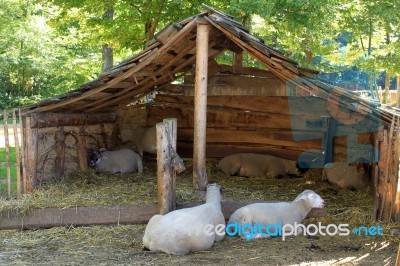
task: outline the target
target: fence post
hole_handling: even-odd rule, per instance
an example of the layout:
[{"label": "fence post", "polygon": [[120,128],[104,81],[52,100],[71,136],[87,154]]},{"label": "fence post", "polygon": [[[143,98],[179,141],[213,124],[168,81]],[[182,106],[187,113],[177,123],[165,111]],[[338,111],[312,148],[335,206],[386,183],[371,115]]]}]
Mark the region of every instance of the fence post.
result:
[{"label": "fence post", "polygon": [[17,198],[20,198],[22,190],[21,189],[21,178],[20,165],[19,138],[18,129],[16,121],[16,112],[14,108],[13,110],[13,121],[14,141],[15,146],[16,166],[16,172],[17,192]]}]

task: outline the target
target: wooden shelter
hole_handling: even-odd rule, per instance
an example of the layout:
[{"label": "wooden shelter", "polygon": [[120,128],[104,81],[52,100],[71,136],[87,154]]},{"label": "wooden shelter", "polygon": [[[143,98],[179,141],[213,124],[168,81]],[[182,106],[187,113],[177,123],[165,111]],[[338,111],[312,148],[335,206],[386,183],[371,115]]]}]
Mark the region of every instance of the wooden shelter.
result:
[{"label": "wooden shelter", "polygon": [[[343,89],[324,82],[318,78],[318,72],[304,68],[272,47],[267,46],[232,17],[207,6],[205,12],[176,23],[171,23],[158,33],[142,52],[125,60],[95,80],[83,85],[78,89],[57,97],[43,101],[22,110],[24,134],[24,157],[27,163],[25,187],[28,191],[46,180],[58,177],[77,169],[85,171],[87,167],[87,149],[91,147],[113,148],[121,142],[120,133],[123,129],[152,126],[166,118],[178,118],[177,151],[181,157],[193,157],[193,175],[194,187],[198,192],[205,188],[207,181],[205,157],[219,157],[238,152],[266,153],[294,160],[298,159],[309,167],[320,167],[331,161],[354,161],[362,157],[373,163],[373,186],[376,197],[375,208],[375,218],[379,220],[400,220],[400,192],[398,188],[399,168],[399,110],[382,108]],[[263,65],[264,69],[243,67],[243,53],[256,59]],[[230,51],[234,54],[231,66],[220,64],[218,58]]]}]

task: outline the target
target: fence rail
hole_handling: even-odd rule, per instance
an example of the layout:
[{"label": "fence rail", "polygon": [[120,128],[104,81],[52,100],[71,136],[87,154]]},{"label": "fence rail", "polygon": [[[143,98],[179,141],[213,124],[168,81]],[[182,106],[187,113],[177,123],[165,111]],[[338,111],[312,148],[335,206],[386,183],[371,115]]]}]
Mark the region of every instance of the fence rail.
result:
[{"label": "fence rail", "polygon": [[8,199],[19,198],[25,191],[26,176],[25,171],[23,171],[25,164],[23,153],[24,148],[23,145],[23,133],[21,123],[21,115],[20,110],[12,109],[14,110],[0,110],[0,185],[0,197]]}]

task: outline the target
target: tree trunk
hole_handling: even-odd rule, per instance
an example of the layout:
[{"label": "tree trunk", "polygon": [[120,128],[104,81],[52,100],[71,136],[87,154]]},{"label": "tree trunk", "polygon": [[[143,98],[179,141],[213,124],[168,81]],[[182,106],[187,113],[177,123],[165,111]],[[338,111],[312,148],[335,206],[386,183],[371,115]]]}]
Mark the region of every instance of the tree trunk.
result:
[{"label": "tree trunk", "polygon": [[400,108],[400,73],[397,77],[397,82],[396,86],[397,92],[397,100],[396,107]]},{"label": "tree trunk", "polygon": [[102,60],[103,62],[102,67],[102,71],[104,72],[112,68],[113,64],[113,49],[108,46],[108,44],[104,44],[102,50]]},{"label": "tree trunk", "polygon": [[388,72],[386,72],[385,83],[385,87],[383,95],[383,99],[382,103],[388,104],[392,104],[391,103],[389,95],[390,81],[390,76]]},{"label": "tree trunk", "polygon": [[[112,68],[113,64],[113,50],[107,43],[102,45],[102,60],[103,62],[102,67],[102,71],[104,72]],[[113,20],[114,10],[111,6],[105,13],[103,16],[103,19],[106,20]]]}]

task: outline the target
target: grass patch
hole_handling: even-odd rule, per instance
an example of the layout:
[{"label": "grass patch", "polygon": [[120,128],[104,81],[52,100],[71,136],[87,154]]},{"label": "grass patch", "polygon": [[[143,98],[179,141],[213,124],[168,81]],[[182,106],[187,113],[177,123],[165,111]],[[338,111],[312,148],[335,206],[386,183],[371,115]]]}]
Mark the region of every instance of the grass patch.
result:
[{"label": "grass patch", "polygon": [[[7,177],[6,156],[6,149],[4,148],[0,148],[0,195],[5,195],[7,192],[8,187],[7,182]],[[10,166],[11,182],[11,190],[15,193],[17,187],[16,180],[17,171],[16,168],[16,151],[15,147],[10,147],[9,149],[10,157],[9,162]]]}]

